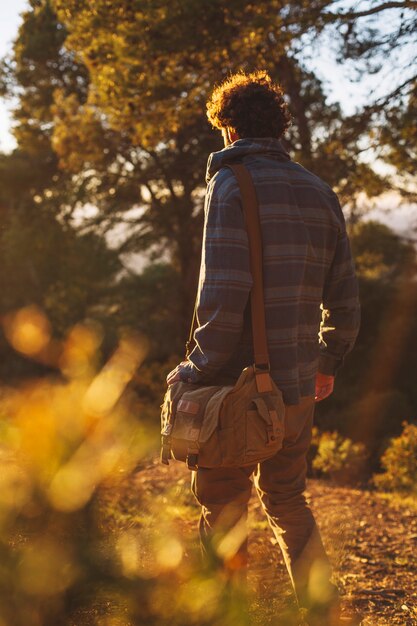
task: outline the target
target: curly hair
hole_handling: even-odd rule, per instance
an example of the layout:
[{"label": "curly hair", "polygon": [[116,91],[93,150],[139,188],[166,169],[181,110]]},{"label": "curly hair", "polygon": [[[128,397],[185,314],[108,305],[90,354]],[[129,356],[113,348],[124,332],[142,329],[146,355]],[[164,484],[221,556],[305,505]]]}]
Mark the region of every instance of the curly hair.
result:
[{"label": "curly hair", "polygon": [[248,74],[241,72],[232,75],[215,88],[207,103],[207,117],[212,126],[219,129],[230,127],[240,138],[251,137],[281,137],[290,125],[291,117],[281,88],[278,84],[274,83],[266,71],[258,71]]}]

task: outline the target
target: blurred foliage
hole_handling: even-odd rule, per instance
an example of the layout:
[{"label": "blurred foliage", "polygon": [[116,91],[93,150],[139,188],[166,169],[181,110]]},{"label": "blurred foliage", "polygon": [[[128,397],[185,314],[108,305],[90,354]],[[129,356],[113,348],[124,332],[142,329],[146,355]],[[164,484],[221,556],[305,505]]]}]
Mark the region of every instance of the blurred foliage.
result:
[{"label": "blurred foliage", "polygon": [[[114,286],[122,267],[117,254],[110,250],[98,232],[80,233],[68,219],[69,214],[86,200],[82,187],[74,182],[73,177],[59,168],[57,157],[51,146],[52,118],[51,108],[55,91],[59,86],[66,94],[75,93],[82,100],[86,93],[88,79],[86,69],[76,62],[72,54],[61,49],[67,34],[48,3],[32,2],[25,14],[15,42],[13,57],[3,61],[0,82],[6,95],[17,97],[17,105],[14,110],[14,132],[18,146],[10,155],[0,155],[0,208],[2,223],[0,235],[0,262],[3,269],[0,278],[0,316],[10,315],[22,307],[38,305],[47,313],[55,332],[62,336],[76,323],[90,316],[100,320],[108,320],[111,315]],[[0,348],[3,356],[0,366],[0,377],[7,378],[38,374],[46,365],[35,364],[18,356],[9,347],[4,338],[0,336]]]},{"label": "blurred foliage", "polygon": [[[147,463],[156,443],[152,432],[143,420],[140,401],[132,391],[132,378],[141,376],[141,367],[149,345],[144,336],[126,335],[121,337],[116,349],[104,364],[99,350],[104,337],[97,325],[75,325],[61,341],[53,336],[50,322],[39,308],[21,309],[6,320],[6,334],[12,346],[32,359],[54,361],[62,379],[33,379],[18,386],[0,388],[0,623],[9,626],[104,626],[160,626],[169,623],[175,626],[232,626],[236,623],[246,624],[247,617],[239,587],[212,571],[201,569],[197,555],[185,557],[188,547],[173,523],[173,512],[166,505],[166,489],[159,498],[157,484],[150,498],[135,493],[135,485],[129,485],[128,496],[135,499],[136,518],[130,514],[124,521],[123,510],[107,494],[122,494],[137,463]],[[177,485],[172,505],[188,517],[190,494],[185,500]]]},{"label": "blurred foliage", "polygon": [[350,232],[352,252],[354,256],[357,274],[364,279],[383,279],[412,278],[417,269],[415,248],[412,244],[403,242],[400,237],[386,225],[373,221],[355,223]]},{"label": "blurred foliage", "polygon": [[14,211],[4,223],[0,238],[0,261],[3,271],[0,277],[0,288],[3,294],[0,303],[0,312],[4,313],[29,303],[40,304],[49,315],[55,330],[61,334],[72,324],[86,316],[94,309],[96,314],[100,314],[100,307],[110,307],[111,290],[108,282],[113,282],[121,268],[118,258],[107,248],[104,241],[92,233],[81,235],[75,233],[73,229],[60,225],[52,216],[39,214],[28,220],[24,211]]},{"label": "blurred foliage", "polygon": [[184,349],[182,338],[180,287],[180,278],[177,272],[168,264],[155,262],[149,265],[138,275],[129,275],[122,279],[118,286],[118,302],[116,318],[120,324],[135,328],[141,331],[149,338],[151,345],[148,359],[153,360],[165,361],[173,354],[180,354]]},{"label": "blurred foliage", "polygon": [[[3,210],[2,227],[0,234],[0,263],[2,267],[0,278],[0,317],[4,317],[23,307],[37,305],[47,313],[55,332],[62,336],[74,324],[89,317],[106,323],[109,330],[118,276],[122,268],[117,255],[108,248],[104,240],[93,232],[82,234],[76,232],[69,224],[59,221],[42,203],[38,203],[31,187],[32,171],[28,162],[25,170],[19,173],[20,181],[13,195],[6,195],[7,185],[15,172],[15,158],[0,158],[0,196]],[[40,369],[13,352],[0,334],[0,347],[3,357],[0,364],[0,377],[8,379],[12,377],[33,374]]]},{"label": "blurred foliage", "polygon": [[324,403],[318,403],[316,410],[316,422],[321,430],[337,430],[346,437],[365,443],[369,453],[368,468],[375,470],[389,437],[400,434],[403,420],[417,421],[417,389],[415,385],[415,373],[417,366],[417,320],[415,314],[417,303],[417,285],[415,279],[416,250],[384,225],[372,222],[360,222],[352,228],[351,242],[359,277],[361,308],[361,328],[355,348],[346,359],[342,372],[336,378],[334,394]]},{"label": "blurred foliage", "polygon": [[417,496],[417,425],[404,422],[402,432],[398,437],[391,439],[388,446],[382,456],[381,463],[383,469],[383,473],[374,475],[373,480],[375,485],[379,488],[388,491],[396,491]]},{"label": "blurred foliage", "polygon": [[317,454],[314,458],[312,464],[313,469],[318,471],[323,475],[332,478],[335,482],[343,484],[355,484],[359,480],[363,473],[363,469],[367,455],[365,445],[359,442],[354,442],[350,439],[344,437],[337,432],[325,432],[320,435],[318,445]]}]

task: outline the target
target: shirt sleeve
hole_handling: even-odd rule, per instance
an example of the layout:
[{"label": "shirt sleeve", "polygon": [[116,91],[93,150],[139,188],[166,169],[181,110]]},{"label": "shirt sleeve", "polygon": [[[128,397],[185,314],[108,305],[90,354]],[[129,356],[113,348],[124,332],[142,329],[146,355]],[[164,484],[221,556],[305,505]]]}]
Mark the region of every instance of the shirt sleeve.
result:
[{"label": "shirt sleeve", "polygon": [[360,321],[360,309],[358,285],[348,237],[346,230],[344,217],[339,203],[336,198],[338,216],[340,225],[334,257],[326,278],[323,292],[322,315],[319,337],[320,348],[319,371],[324,374],[334,375],[343,363],[344,358],[353,348],[359,331]]},{"label": "shirt sleeve", "polygon": [[242,334],[244,312],[252,285],[247,231],[245,226],[238,184],[231,170],[221,170],[208,185],[205,202],[205,214],[201,262],[197,300],[197,327],[194,333],[195,346],[189,356],[189,363],[181,368],[180,375],[182,381],[196,383],[209,381],[227,362],[232,356]]}]

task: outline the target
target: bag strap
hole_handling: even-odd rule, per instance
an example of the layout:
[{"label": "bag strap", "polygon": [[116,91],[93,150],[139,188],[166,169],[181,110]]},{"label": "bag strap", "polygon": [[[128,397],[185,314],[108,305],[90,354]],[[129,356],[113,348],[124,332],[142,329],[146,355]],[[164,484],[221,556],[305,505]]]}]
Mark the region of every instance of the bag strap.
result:
[{"label": "bag strap", "polygon": [[[229,164],[226,166],[232,170],[238,182],[240,190],[246,229],[248,235],[250,262],[253,283],[250,296],[251,300],[251,312],[254,355],[254,366],[257,377],[258,390],[267,391],[271,390],[269,373],[270,367],[265,321],[265,316],[263,286],[263,275],[262,266],[263,262],[261,229],[259,213],[259,207],[254,184],[249,171],[243,164]],[[189,338],[186,344],[186,359],[188,358],[193,337],[194,326],[196,321],[197,301],[196,297]]]}]

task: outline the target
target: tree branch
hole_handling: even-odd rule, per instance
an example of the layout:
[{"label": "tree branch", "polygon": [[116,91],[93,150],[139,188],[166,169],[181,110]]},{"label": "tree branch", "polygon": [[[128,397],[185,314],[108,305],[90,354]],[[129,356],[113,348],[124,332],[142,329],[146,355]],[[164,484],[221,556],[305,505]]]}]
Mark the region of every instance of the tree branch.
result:
[{"label": "tree branch", "polygon": [[158,155],[155,150],[150,150],[142,147],[140,148],[149,155],[154,161],[156,165],[159,169],[165,180],[166,185],[174,201],[178,200],[177,194],[176,194],[173,186],[172,181],[167,171]]},{"label": "tree branch", "polygon": [[395,1],[385,2],[371,8],[367,10],[361,11],[352,11],[336,13],[326,13],[326,17],[341,18],[348,21],[359,18],[369,16],[374,14],[379,13],[385,10],[394,9],[413,9],[417,10],[417,1],[409,0],[404,2],[399,1]]},{"label": "tree branch", "polygon": [[386,96],[379,99],[373,104],[375,105],[370,105],[369,108],[373,106],[381,107],[388,103],[391,99],[395,98],[406,86],[416,81],[417,79],[417,75],[414,75],[405,81],[390,93]]}]

